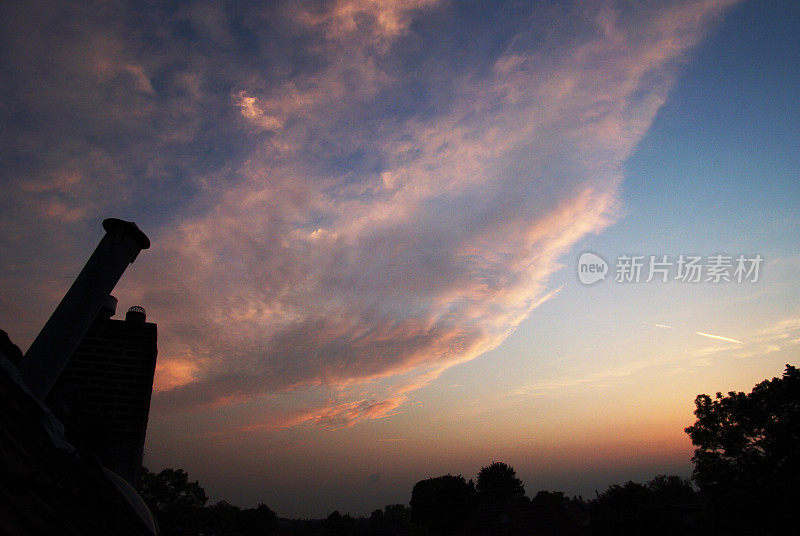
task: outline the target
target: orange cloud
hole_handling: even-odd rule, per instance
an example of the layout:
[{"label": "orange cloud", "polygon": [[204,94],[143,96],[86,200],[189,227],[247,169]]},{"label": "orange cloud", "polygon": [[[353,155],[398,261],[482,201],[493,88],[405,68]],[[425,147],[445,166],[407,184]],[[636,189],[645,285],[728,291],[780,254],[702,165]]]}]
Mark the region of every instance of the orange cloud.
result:
[{"label": "orange cloud", "polygon": [[163,359],[158,361],[155,375],[153,388],[154,392],[164,391],[176,388],[194,381],[199,368],[197,364],[189,360],[182,360],[173,358]]},{"label": "orange cloud", "polygon": [[[680,63],[728,1],[657,3],[627,8],[590,4],[555,20],[544,40],[536,24],[508,38],[508,46],[466,58],[463,48],[427,49],[425,32],[414,35],[428,14],[443,7],[432,1],[339,0],[331,3],[239,11],[197,7],[174,15],[215,44],[204,49],[175,29],[173,18],[156,15],[135,27],[110,15],[78,9],[65,46],[17,18],[36,41],[24,44],[57,57],[57,70],[41,80],[17,59],[22,99],[43,117],[59,117],[61,130],[15,128],[14,139],[23,145],[10,173],[23,178],[4,189],[0,223],[31,230],[14,237],[19,245],[47,240],[43,258],[27,257],[29,267],[59,262],[68,248],[60,237],[112,212],[138,220],[155,245],[128,272],[116,291],[145,306],[159,326],[160,363],[153,411],[223,411],[274,393],[292,394],[306,388],[312,397],[342,391],[342,399],[275,420],[271,427],[311,422],[331,429],[392,414],[441,372],[498,346],[539,303],[553,295],[547,280],[560,266],[559,259],[585,235],[600,232],[617,218],[623,163],[650,125],[674,81]],[[251,39],[237,42],[234,22],[251,30]],[[268,27],[296,46],[274,46]],[[247,45],[256,57],[237,53]],[[575,23],[592,31],[572,32]],[[19,279],[10,267],[5,280]],[[79,253],[65,254],[79,264]],[[253,412],[252,425],[264,422]],[[490,32],[477,23],[474,32]]]},{"label": "orange cloud", "polygon": [[[241,115],[253,120],[275,114],[285,125],[239,167],[240,185],[227,189],[207,213],[185,221],[179,232],[163,238],[159,280],[141,280],[145,302],[155,303],[180,281],[182,299],[202,306],[164,309],[164,322],[172,333],[195,326],[175,338],[198,337],[192,342],[205,357],[202,377],[157,396],[164,408],[233,403],[266,393],[304,386],[325,390],[383,381],[368,398],[358,397],[291,420],[336,428],[395,411],[412,392],[434,380],[443,370],[497,347],[548,294],[547,278],[560,267],[559,258],[586,234],[599,232],[616,219],[622,164],[661,106],[682,56],[704,34],[706,23],[725,3],[644,9],[629,14],[588,8],[583,15],[603,29],[602,33],[555,45],[559,55],[516,47],[495,59],[488,77],[466,81],[455,77],[453,103],[443,114],[388,123],[380,136],[350,130],[341,124],[340,108],[354,114],[396,81],[368,58],[390,53],[387,47],[374,49],[372,39],[393,39],[406,32],[421,3],[338,2],[323,11],[296,14],[305,26],[331,42],[317,49],[324,64],[318,71],[281,82],[279,92],[241,90],[234,99]],[[379,155],[379,172],[327,172],[325,151],[305,152],[306,145],[329,139],[335,154],[355,148]],[[353,25],[358,15],[372,16],[365,41]],[[361,64],[344,74],[354,58]]]}]

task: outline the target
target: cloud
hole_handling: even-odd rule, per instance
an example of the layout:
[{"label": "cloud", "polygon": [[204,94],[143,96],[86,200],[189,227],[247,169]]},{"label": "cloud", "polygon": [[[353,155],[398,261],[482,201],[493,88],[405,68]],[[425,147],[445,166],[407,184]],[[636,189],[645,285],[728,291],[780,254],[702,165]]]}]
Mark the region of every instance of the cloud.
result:
[{"label": "cloud", "polygon": [[159,363],[159,372],[154,381],[153,389],[156,391],[162,391],[176,388],[194,381],[198,367],[192,360],[181,360],[177,358],[173,358]]},{"label": "cloud", "polygon": [[296,14],[297,19],[315,31],[320,33],[332,42],[340,42],[344,40],[358,39],[362,47],[366,44],[377,46],[381,52],[385,52],[394,39],[408,32],[413,14],[436,4],[439,0],[393,0],[389,1],[369,0],[337,0],[324,8],[306,7],[299,9]]},{"label": "cloud", "polygon": [[248,95],[246,91],[241,91],[232,97],[235,105],[241,108],[241,114],[252,123],[264,130],[276,130],[282,127],[283,124],[281,120],[273,116],[267,114],[259,105],[256,98]]},{"label": "cloud", "polygon": [[382,400],[362,400],[354,402],[350,402],[332,407],[325,408],[324,410],[310,419],[314,422],[328,428],[337,429],[351,426],[360,420],[365,419],[376,419],[391,416],[393,411],[405,402],[406,397],[403,396],[390,399]]},{"label": "cloud", "polygon": [[[298,390],[341,394],[342,398],[310,397],[302,408],[273,415],[253,413],[243,427],[252,431],[310,423],[334,429],[393,414],[446,369],[496,348],[549,294],[548,277],[561,267],[559,260],[581,237],[602,231],[617,218],[623,163],[649,127],[687,53],[729,2],[678,2],[629,8],[575,4],[529,13],[531,24],[497,42],[497,27],[460,14],[459,7],[427,1],[380,2],[360,1],[213,9],[202,3],[166,17],[155,12],[145,25],[109,11],[72,13],[79,30],[59,39],[43,32],[25,61],[40,65],[47,50],[56,50],[55,73],[72,75],[59,87],[26,70],[15,95],[27,109],[56,124],[77,115],[74,131],[40,129],[23,121],[12,125],[11,133],[32,141],[16,149],[21,164],[4,175],[3,207],[17,207],[4,220],[33,222],[39,216],[81,232],[110,212],[138,221],[154,242],[118,287],[117,293],[146,306],[150,318],[159,323],[159,364],[153,412],[211,411]],[[38,232],[26,227],[14,245],[22,247]],[[13,280],[7,267],[2,273],[4,287]],[[28,39],[13,31],[20,48]],[[48,104],[52,95],[65,109]],[[35,264],[32,253],[20,261]]]}]

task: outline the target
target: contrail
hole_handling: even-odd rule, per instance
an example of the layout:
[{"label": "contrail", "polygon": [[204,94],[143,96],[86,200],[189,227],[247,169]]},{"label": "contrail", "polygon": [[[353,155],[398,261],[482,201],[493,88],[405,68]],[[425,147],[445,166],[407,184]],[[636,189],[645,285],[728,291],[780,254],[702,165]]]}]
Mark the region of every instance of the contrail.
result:
[{"label": "contrail", "polygon": [[704,333],[699,331],[694,333],[706,337],[725,341],[740,344],[745,344],[741,341],[734,339],[716,335]]},{"label": "contrail", "polygon": [[661,328],[670,329],[675,329],[674,327],[667,325],[666,325],[644,321],[644,324],[653,326]]},{"label": "contrail", "polygon": [[[706,333],[697,331],[695,333],[702,336],[710,338],[724,341],[739,344],[744,344],[744,342],[736,339]],[[644,321],[645,326],[646,325],[667,329],[676,329],[672,326]]]}]

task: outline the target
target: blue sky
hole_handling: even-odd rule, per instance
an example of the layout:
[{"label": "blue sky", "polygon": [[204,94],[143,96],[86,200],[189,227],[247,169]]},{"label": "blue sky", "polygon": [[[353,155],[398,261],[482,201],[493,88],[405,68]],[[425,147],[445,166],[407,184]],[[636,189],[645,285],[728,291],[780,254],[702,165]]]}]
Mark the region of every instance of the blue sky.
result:
[{"label": "blue sky", "polygon": [[[796,30],[800,11],[792,2],[534,3],[342,0],[316,3],[213,3],[69,5],[7,3],[3,12],[0,205],[0,267],[0,325],[25,350],[99,239],[101,219],[112,216],[135,221],[153,240],[115,289],[121,306],[143,305],[159,328],[159,361],[145,459],[150,468],[184,467],[214,498],[248,506],[262,500],[283,516],[320,516],[334,509],[362,514],[392,502],[407,502],[414,481],[449,472],[470,477],[493,459],[513,464],[531,492],[546,488],[587,495],[614,482],[690,471],[691,445],[681,429],[690,424],[695,394],[749,388],[794,360],[800,338],[797,284],[800,183]],[[762,255],[760,280],[752,283],[579,283],[575,266],[582,251],[598,252],[613,266],[618,255]]]}]

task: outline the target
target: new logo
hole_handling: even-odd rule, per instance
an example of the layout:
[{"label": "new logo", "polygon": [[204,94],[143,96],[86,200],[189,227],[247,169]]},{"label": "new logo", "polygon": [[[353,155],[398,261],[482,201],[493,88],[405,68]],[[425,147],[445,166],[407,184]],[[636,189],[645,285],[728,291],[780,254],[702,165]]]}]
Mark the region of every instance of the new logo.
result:
[{"label": "new logo", "polygon": [[585,285],[590,285],[599,281],[604,280],[609,270],[607,262],[600,256],[590,252],[583,252],[578,259],[578,277],[581,283]]}]

